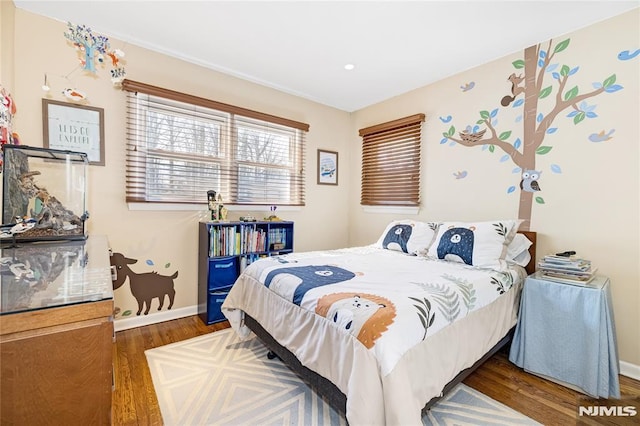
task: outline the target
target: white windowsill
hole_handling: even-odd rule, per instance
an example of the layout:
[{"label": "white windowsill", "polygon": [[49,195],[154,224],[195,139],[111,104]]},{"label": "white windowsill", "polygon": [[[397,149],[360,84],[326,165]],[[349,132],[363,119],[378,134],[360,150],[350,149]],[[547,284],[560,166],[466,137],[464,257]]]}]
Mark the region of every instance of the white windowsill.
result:
[{"label": "white windowsill", "polygon": [[395,206],[362,206],[364,213],[379,213],[394,214],[417,215],[419,212],[419,207]]},{"label": "white windowsill", "polygon": [[[132,211],[208,211],[206,204],[195,204],[173,203],[151,203],[127,203],[128,209]],[[250,205],[238,205],[224,204],[228,211],[252,212],[261,211],[270,211],[270,206],[266,205],[260,205],[256,206]],[[303,206],[277,206],[277,212],[286,211],[301,211]]]}]

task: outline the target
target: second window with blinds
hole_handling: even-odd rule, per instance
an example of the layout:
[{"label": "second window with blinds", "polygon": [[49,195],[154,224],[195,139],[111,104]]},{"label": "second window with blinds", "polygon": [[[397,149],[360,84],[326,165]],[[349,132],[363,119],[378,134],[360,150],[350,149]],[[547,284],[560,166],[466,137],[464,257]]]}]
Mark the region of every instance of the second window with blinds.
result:
[{"label": "second window with blinds", "polygon": [[358,130],[363,139],[362,152],[362,171],[361,204],[365,206],[406,206],[415,207],[420,205],[421,128],[425,118],[424,114],[417,114],[411,116]]},{"label": "second window with blinds", "polygon": [[122,87],[128,91],[127,104],[127,151],[126,178],[127,202],[204,203],[208,189],[222,194],[224,203],[256,205],[304,205],[304,137],[309,125],[205,99],[125,80]]}]

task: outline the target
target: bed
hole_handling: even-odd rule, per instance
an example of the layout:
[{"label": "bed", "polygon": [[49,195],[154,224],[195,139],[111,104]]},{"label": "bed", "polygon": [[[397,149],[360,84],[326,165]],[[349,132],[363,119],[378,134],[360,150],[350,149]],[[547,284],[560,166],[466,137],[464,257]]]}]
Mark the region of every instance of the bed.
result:
[{"label": "bed", "polygon": [[222,306],[222,310],[239,336],[248,337],[253,332],[277,355],[335,407],[346,414],[347,421],[352,425],[420,424],[423,411],[508,341],[516,322],[521,287],[528,272],[534,267],[536,234],[532,232],[516,233],[520,220],[474,222],[422,222],[405,220],[391,222],[374,245],[336,250],[295,253],[262,259],[249,265],[239,277]]}]

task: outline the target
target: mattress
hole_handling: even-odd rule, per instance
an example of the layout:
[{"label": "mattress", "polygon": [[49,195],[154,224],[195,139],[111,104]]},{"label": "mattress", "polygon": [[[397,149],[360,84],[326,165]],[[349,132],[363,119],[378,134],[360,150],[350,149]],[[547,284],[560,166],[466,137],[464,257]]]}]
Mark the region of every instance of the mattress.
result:
[{"label": "mattress", "polygon": [[441,394],[443,388],[456,374],[479,359],[515,326],[521,286],[526,274],[521,266],[512,266],[500,271],[477,268],[454,262],[435,260],[371,246],[337,250],[297,253],[261,259],[249,265],[237,280],[222,306],[222,310],[234,329],[243,337],[249,337],[250,331],[243,323],[244,312],[254,318],[275,340],[294,354],[303,365],[333,382],[347,397],[346,416],[350,424],[421,424],[421,408],[432,398]]}]

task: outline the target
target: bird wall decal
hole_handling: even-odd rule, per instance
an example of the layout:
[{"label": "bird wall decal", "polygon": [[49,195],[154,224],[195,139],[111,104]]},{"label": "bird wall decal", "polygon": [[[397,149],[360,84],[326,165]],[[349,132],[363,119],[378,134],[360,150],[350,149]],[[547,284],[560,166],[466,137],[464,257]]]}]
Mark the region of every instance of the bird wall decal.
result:
[{"label": "bird wall decal", "polygon": [[615,131],[615,129],[611,129],[610,131],[606,133],[603,129],[598,133],[594,133],[590,135],[589,135],[588,139],[592,142],[601,142],[610,140],[613,137],[611,136]]},{"label": "bird wall decal", "polygon": [[472,82],[467,83],[459,87],[461,88],[463,92],[466,92],[474,88],[475,86],[475,82],[472,81]]},{"label": "bird wall decal", "polygon": [[623,51],[618,54],[618,59],[621,60],[629,60],[634,58],[640,54],[640,49],[638,49],[631,53],[631,51],[629,50]]}]

